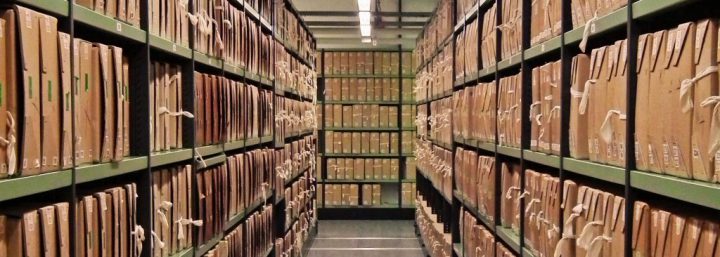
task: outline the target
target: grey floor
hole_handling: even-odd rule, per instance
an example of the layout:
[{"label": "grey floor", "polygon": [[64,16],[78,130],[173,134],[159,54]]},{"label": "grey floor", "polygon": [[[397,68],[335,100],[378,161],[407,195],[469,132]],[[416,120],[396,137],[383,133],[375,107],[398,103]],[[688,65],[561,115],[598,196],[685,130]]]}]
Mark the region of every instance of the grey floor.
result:
[{"label": "grey floor", "polygon": [[318,234],[310,250],[309,257],[334,257],[341,256],[364,257],[382,256],[393,257],[423,257],[423,252],[418,239],[415,234],[414,222],[411,220],[406,221],[372,220],[320,220],[318,227]]}]

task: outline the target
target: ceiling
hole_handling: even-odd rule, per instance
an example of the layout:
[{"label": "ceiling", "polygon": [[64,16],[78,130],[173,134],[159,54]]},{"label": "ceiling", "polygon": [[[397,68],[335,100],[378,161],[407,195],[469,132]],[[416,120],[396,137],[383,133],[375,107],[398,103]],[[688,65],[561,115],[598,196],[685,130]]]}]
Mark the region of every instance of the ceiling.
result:
[{"label": "ceiling", "polygon": [[372,32],[376,44],[362,43],[360,33],[357,0],[291,0],[316,38],[318,49],[355,49],[359,48],[394,49],[400,44],[405,49],[413,49],[415,45],[415,39],[430,16],[439,0],[372,0],[373,19]]}]

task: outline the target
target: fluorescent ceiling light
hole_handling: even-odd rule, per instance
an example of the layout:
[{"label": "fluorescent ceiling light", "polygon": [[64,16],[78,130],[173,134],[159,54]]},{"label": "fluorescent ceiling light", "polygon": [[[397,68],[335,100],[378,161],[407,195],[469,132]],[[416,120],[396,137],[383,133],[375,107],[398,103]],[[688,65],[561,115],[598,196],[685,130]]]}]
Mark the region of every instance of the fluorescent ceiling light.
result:
[{"label": "fluorescent ceiling light", "polygon": [[363,24],[360,26],[361,34],[364,37],[370,37],[371,35],[371,27],[368,23],[367,25]]},{"label": "fluorescent ceiling light", "polygon": [[365,11],[361,11],[360,13],[359,11],[359,16],[360,24],[363,25],[370,25],[370,22],[371,16],[370,12]]},{"label": "fluorescent ceiling light", "polygon": [[371,6],[371,0],[358,0],[358,5],[359,11],[368,11],[369,13]]}]

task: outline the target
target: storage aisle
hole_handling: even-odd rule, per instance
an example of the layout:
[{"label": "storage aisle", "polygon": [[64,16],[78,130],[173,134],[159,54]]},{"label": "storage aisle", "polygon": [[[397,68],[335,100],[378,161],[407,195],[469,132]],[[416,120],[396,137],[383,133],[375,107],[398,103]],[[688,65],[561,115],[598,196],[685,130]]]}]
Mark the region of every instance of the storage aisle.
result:
[{"label": "storage aisle", "polygon": [[376,256],[411,257],[420,257],[424,256],[420,243],[415,233],[415,229],[412,220],[338,220],[320,220],[318,227],[318,234],[310,250],[308,257],[352,256],[353,257]]}]

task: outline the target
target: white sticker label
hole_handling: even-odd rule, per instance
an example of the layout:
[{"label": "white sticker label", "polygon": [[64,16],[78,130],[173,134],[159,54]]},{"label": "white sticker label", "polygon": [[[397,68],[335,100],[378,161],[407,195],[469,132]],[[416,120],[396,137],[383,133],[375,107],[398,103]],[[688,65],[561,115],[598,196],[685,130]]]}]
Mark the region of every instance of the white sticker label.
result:
[{"label": "white sticker label", "polygon": [[653,145],[648,145],[648,153],[649,161],[650,165],[655,165],[655,161],[654,152],[652,146]]},{"label": "white sticker label", "polygon": [[590,31],[593,35],[596,31],[596,27],[595,22],[592,22],[590,25]]},{"label": "white sticker label", "polygon": [[668,164],[670,160],[670,152],[669,145],[666,143],[663,144],[663,149],[664,163]]},{"label": "white sticker label", "polygon": [[173,52],[176,52],[177,50],[177,45],[175,44],[173,44],[172,49]]},{"label": "white sticker label", "polygon": [[680,151],[678,146],[674,142],[673,147],[673,159],[675,166],[676,167],[680,167]]},{"label": "white sticker label", "polygon": [[541,44],[541,52],[545,52],[545,44],[543,44],[545,43]]},{"label": "white sticker label", "polygon": [[122,23],[120,22],[116,22],[116,31],[118,32],[122,32]]}]

